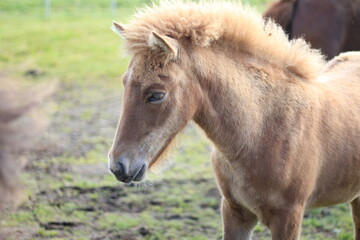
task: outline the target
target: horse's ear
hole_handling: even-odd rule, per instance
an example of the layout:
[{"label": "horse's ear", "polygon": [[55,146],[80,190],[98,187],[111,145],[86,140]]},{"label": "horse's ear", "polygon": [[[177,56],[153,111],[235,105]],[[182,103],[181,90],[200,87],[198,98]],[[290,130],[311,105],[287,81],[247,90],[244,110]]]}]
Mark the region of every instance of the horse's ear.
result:
[{"label": "horse's ear", "polygon": [[123,34],[125,30],[124,29],[123,25],[118,23],[114,21],[113,22],[113,26],[111,28],[112,30],[123,38],[124,38],[124,35]]},{"label": "horse's ear", "polygon": [[149,39],[149,46],[152,48],[159,48],[163,51],[170,57],[170,59],[174,60],[178,59],[179,55],[179,44],[177,40],[160,34],[156,32],[152,32]]}]

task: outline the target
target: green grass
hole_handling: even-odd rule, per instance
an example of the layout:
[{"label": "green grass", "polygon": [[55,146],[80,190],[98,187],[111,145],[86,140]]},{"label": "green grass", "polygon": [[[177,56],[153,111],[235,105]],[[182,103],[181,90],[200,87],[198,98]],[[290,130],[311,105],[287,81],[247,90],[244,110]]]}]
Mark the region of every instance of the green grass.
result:
[{"label": "green grass", "polygon": [[[22,78],[27,71],[34,69],[38,71],[41,79],[59,79],[63,81],[81,83],[92,81],[115,81],[124,70],[125,70],[127,59],[120,58],[120,48],[121,40],[115,36],[110,29],[111,23],[111,19],[86,19],[86,18],[74,20],[69,19],[57,20],[42,20],[36,19],[32,20],[32,24],[28,24],[29,20],[23,18],[7,19],[6,20],[0,18],[0,28],[5,34],[0,35],[1,51],[0,67],[17,78]],[[17,29],[12,26],[19,26]],[[28,25],[23,25],[25,21]]]},{"label": "green grass", "polygon": [[[119,1],[116,16],[111,16],[108,0],[76,0],[71,1],[53,0],[52,16],[48,19],[44,17],[43,0],[0,0],[0,76],[30,83],[59,79],[60,85],[55,98],[53,124],[46,136],[48,140],[62,151],[50,156],[44,156],[31,162],[31,171],[23,175],[28,189],[29,200],[0,224],[4,227],[30,227],[35,232],[27,239],[85,239],[126,236],[136,239],[218,239],[221,235],[221,221],[219,207],[219,197],[216,193],[216,186],[210,160],[211,147],[209,142],[193,124],[184,131],[179,141],[179,148],[173,154],[167,170],[162,175],[150,174],[150,183],[131,187],[127,187],[116,182],[113,176],[103,171],[100,166],[106,166],[106,153],[110,146],[115,129],[120,106],[121,76],[128,64],[128,58],[122,57],[120,45],[123,41],[109,29],[113,19],[126,22],[137,7],[149,1]],[[348,206],[341,205],[334,207],[310,211],[303,224],[303,239],[338,239],[347,240],[352,239],[352,224]],[[46,229],[40,225],[52,221],[68,221],[80,224],[75,227],[66,227],[62,229]],[[258,225],[255,230],[255,239],[269,239],[269,231],[262,225]],[[251,4],[262,10],[268,0],[252,0]],[[146,228],[151,233],[140,233],[141,228]],[[37,70],[35,75],[27,74],[31,70]],[[52,144],[47,150],[51,151]]]},{"label": "green grass", "polygon": [[141,221],[140,221],[139,217],[134,217],[130,215],[126,214],[119,215],[118,213],[107,213],[103,215],[101,219],[99,219],[99,227],[105,229],[111,228],[115,230],[125,230],[130,229],[139,225]]}]

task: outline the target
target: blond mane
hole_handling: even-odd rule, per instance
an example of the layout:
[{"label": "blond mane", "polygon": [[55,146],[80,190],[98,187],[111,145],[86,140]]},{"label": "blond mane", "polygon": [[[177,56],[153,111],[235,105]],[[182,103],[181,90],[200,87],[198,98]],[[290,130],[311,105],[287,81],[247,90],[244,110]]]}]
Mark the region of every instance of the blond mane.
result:
[{"label": "blond mane", "polygon": [[179,1],[162,1],[159,5],[155,5],[139,10],[134,19],[124,27],[123,37],[126,39],[125,44],[125,49],[131,54],[135,54],[140,53],[149,49],[148,42],[151,32],[155,31],[179,40],[183,38],[190,38],[193,45],[200,47],[209,47],[213,43],[217,41],[228,41],[239,49],[265,60],[292,72],[302,78],[311,80],[316,78],[321,71],[324,65],[323,56],[316,50],[311,49],[309,45],[302,39],[293,40],[289,41],[283,30],[277,25],[271,21],[265,21],[260,14],[248,7],[243,7],[240,3],[220,2],[206,2],[195,3]]}]

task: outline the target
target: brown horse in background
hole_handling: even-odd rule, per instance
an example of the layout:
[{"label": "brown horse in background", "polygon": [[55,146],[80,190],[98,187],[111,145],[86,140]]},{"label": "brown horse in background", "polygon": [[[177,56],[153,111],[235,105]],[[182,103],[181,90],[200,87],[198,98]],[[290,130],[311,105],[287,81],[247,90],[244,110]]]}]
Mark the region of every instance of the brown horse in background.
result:
[{"label": "brown horse in background", "polygon": [[44,98],[48,96],[53,92],[55,85],[43,86],[39,86],[35,88],[22,88],[5,80],[0,76],[0,160],[0,213],[16,206],[23,199],[22,194],[22,185],[20,179],[20,173],[25,164],[23,160],[19,160],[17,156],[18,152],[28,148],[31,140],[41,132],[46,127],[46,120],[35,115],[33,110],[44,101]]},{"label": "brown horse in background", "polygon": [[304,210],[347,202],[351,203],[356,232],[356,240],[360,239],[360,53],[344,53],[326,65],[318,51],[313,49],[302,39],[289,41],[283,30],[271,21],[267,22],[257,13],[238,4],[222,2],[196,3],[170,1],[140,11],[134,20],[126,25],[115,23],[113,29],[124,38],[125,46],[132,58],[123,80],[125,90],[121,117],[109,156],[109,167],[118,180],[127,183],[144,180],[147,170],[160,163],[161,157],[178,133],[192,120],[201,127],[215,146],[212,161],[222,198],[222,210],[224,239],[231,240],[237,239],[248,240],[255,225],[261,220],[271,231],[273,240],[299,240]]},{"label": "brown horse in background", "polygon": [[289,36],[290,39],[302,37],[314,48],[320,49],[329,60],[341,52],[349,51],[360,50],[360,0],[279,0],[271,5],[268,10],[264,13],[264,18],[271,18],[277,23],[282,26],[285,31]]}]

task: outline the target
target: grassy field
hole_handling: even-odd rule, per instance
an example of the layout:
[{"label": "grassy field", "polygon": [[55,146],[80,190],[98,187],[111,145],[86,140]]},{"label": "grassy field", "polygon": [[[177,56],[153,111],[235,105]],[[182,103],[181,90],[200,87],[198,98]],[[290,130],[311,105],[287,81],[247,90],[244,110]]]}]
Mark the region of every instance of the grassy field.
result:
[{"label": "grassy field", "polygon": [[[12,233],[10,239],[158,239],[220,239],[222,234],[219,208],[220,198],[215,182],[209,159],[212,146],[195,125],[191,124],[180,136],[178,147],[171,156],[164,173],[150,176],[148,181],[139,185],[122,185],[107,170],[107,152],[110,146],[119,115],[122,90],[120,78],[127,66],[128,59],[123,57],[120,51],[121,39],[110,30],[112,20],[126,21],[136,8],[150,1],[119,1],[115,15],[112,17],[108,0],[77,0],[69,1],[54,0],[51,18],[44,17],[43,1],[33,0],[0,0],[0,79],[10,79],[28,84],[33,84],[44,81],[59,80],[59,86],[52,102],[48,103],[45,107],[51,114],[51,123],[47,132],[36,144],[34,148],[27,156],[30,160],[24,175],[24,181],[27,187],[28,200],[15,212],[11,213],[1,224],[0,237]],[[334,207],[318,209],[306,213],[303,225],[303,239],[352,239],[352,225],[348,205],[341,205]],[[263,225],[259,224],[254,232],[254,239],[269,239],[270,233]],[[264,8],[267,0],[248,1],[261,12]]]}]

